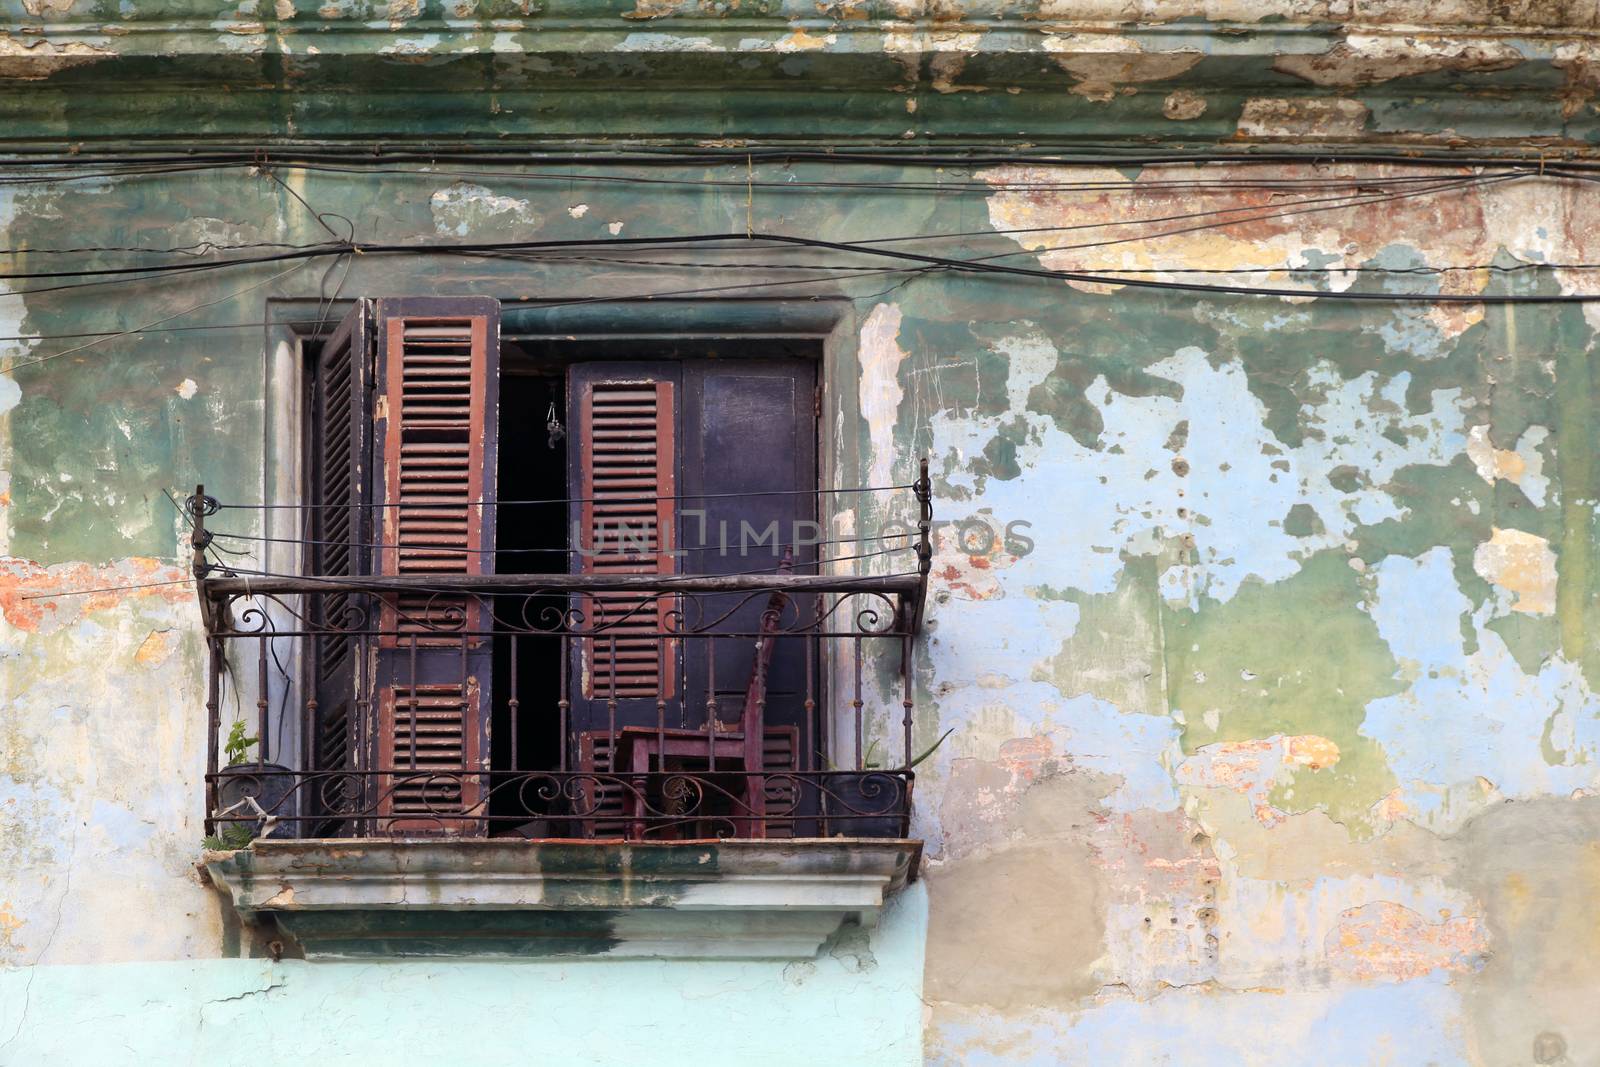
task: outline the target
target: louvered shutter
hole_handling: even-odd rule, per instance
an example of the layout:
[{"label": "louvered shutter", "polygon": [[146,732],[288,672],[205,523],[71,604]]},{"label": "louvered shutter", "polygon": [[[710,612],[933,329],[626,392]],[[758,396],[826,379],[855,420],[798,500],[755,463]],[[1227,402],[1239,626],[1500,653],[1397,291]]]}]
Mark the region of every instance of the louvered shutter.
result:
[{"label": "louvered shutter", "polygon": [[[376,302],[378,349],[374,419],[378,471],[377,574],[415,576],[492,574],[498,397],[499,303],[487,298],[417,298]],[[476,597],[421,591],[385,597],[380,619],[373,756],[380,771],[395,771],[378,779],[378,832],[482,834],[486,804],[492,664],[491,611]]]},{"label": "louvered shutter", "polygon": [[[574,570],[579,573],[611,575],[671,574],[677,570],[671,551],[675,542],[678,374],[675,366],[595,363],[574,365],[569,378],[570,408],[574,414],[569,436],[570,484],[576,488]],[[680,643],[660,637],[675,605],[670,598],[648,598],[614,593],[578,597],[575,606],[598,636],[573,642],[572,738],[586,731],[657,724],[658,699],[668,705],[669,726],[681,718],[678,690]]]},{"label": "louvered shutter", "polygon": [[[321,349],[310,369],[308,396],[307,498],[314,506],[306,511],[305,526],[308,543],[304,565],[307,575],[352,577],[369,573],[371,444],[370,378],[372,333],[370,303],[362,300],[342,322]],[[307,614],[317,635],[308,645],[307,664],[311,734],[307,740],[313,769],[332,772],[358,769],[361,687],[359,623],[364,608],[362,598],[341,591],[308,598]],[[334,814],[359,807],[359,780],[352,778],[331,781],[327,788],[312,789],[305,803],[319,805],[316,814]]]}]

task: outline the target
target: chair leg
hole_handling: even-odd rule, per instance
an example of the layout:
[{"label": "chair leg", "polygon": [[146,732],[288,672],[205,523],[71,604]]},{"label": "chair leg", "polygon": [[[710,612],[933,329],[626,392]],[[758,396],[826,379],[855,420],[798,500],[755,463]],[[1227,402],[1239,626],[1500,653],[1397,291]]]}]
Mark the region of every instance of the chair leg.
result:
[{"label": "chair leg", "polygon": [[632,747],[631,770],[633,774],[624,791],[626,812],[629,816],[629,840],[644,841],[647,827],[645,806],[647,802],[648,778],[650,755],[649,745],[635,743]]}]

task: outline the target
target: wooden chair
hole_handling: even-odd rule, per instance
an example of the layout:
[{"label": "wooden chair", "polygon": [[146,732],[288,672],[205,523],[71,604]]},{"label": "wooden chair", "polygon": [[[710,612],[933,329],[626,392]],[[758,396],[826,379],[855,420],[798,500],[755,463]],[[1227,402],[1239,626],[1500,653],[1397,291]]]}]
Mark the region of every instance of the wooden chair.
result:
[{"label": "wooden chair", "polygon": [[[728,773],[729,794],[738,808],[727,815],[711,812],[685,816],[684,827],[704,826],[722,819],[732,822],[737,837],[769,837],[766,773],[798,770],[798,730],[794,727],[767,728],[764,721],[767,678],[774,652],[779,622],[790,598],[781,591],[773,591],[761,616],[760,634],[737,730],[724,730],[714,721],[707,730],[668,729],[663,727],[627,726],[619,729],[613,739],[609,733],[589,732],[580,741],[580,755],[587,755],[593,771],[600,771],[598,755],[604,751],[611,774],[636,776],[634,787],[609,786],[596,799],[601,806],[617,810],[617,820],[599,819],[590,824],[597,833],[614,825],[640,840],[649,828],[639,790],[646,786],[650,772],[680,772],[716,786],[718,773]],[[789,573],[793,562],[787,552],[778,573]],[[779,828],[792,836],[792,819]]]},{"label": "wooden chair", "polygon": [[[644,774],[662,768],[717,782],[717,775],[745,770],[744,731],[719,731],[715,736],[715,771],[709,769],[708,734],[703,730],[666,729],[643,726],[621,727],[614,737],[606,731],[585,731],[579,738],[579,766],[582,773],[625,780],[631,773]],[[583,837],[642,837],[650,827],[635,803],[635,794],[628,788],[610,781],[597,781],[583,788],[584,821],[577,829]],[[785,774],[799,769],[799,729],[792,726],[764,728],[760,769],[770,774]],[[651,837],[715,837],[716,813],[702,820],[689,815],[672,833],[655,833]],[[767,824],[767,837],[794,837],[792,819]],[[721,817],[736,822],[736,832],[745,833],[751,828],[736,821],[747,813],[740,811]],[[743,807],[745,782],[739,781],[736,792]],[[666,760],[661,758],[659,745],[663,732],[666,740]],[[772,791],[762,778],[763,798]],[[731,773],[724,781],[733,786]]]}]

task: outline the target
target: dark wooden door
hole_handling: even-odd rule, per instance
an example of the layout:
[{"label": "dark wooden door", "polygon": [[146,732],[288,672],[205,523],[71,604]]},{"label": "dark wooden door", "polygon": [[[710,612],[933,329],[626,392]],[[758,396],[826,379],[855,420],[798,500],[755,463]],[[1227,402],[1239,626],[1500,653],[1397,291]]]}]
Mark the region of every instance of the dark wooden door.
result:
[{"label": "dark wooden door", "polygon": [[[585,363],[571,369],[570,484],[578,490],[573,529],[585,552],[574,554],[573,570],[583,573],[666,574],[776,573],[787,549],[795,573],[815,572],[816,547],[792,544],[814,531],[816,474],[815,365],[800,360],[708,359],[677,362]],[[685,598],[576,598],[585,625],[603,624],[600,636],[571,643],[569,758],[581,765],[580,738],[632,726],[705,730],[714,698],[721,721],[736,729],[755,659],[755,638],[654,637],[661,629],[692,630],[717,620],[716,630],[757,633],[769,598],[764,594]],[[768,725],[799,727],[798,737],[812,736],[806,712],[808,656],[801,637],[779,637],[775,645],[767,686]],[[784,623],[815,610],[810,601],[790,605]],[[652,530],[672,531],[668,542],[652,541]]]},{"label": "dark wooden door", "polygon": [[[815,573],[816,541],[816,473],[815,364],[797,360],[707,360],[686,363],[683,370],[679,532],[686,574],[777,574],[787,553],[795,573]],[[688,727],[704,727],[714,693],[716,710],[723,722],[738,721],[752,674],[756,647],[754,639],[688,640],[685,652],[685,687],[696,699],[688,710]],[[765,717],[768,727],[806,727],[806,637],[777,636],[767,676]],[[717,628],[754,635],[761,630],[768,594],[705,597],[699,608],[709,618],[727,617]],[[815,609],[810,597],[788,603],[779,621],[780,629],[791,628]]]}]

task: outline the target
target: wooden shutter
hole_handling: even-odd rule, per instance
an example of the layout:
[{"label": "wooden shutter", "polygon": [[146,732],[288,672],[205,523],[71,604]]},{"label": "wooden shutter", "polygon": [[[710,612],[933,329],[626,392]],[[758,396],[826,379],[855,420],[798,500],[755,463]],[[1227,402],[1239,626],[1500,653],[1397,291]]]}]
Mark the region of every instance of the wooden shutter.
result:
[{"label": "wooden shutter", "polygon": [[[670,364],[578,364],[569,375],[569,403],[574,415],[569,435],[570,484],[577,488],[575,572],[609,575],[672,574],[677,568],[671,552],[676,538],[677,372]],[[675,604],[668,598],[645,599],[627,594],[600,594],[578,598],[577,606],[602,636],[574,642],[573,737],[587,729],[610,729],[615,699],[615,725],[655,725],[658,699],[673,702],[672,715],[676,720],[679,643],[661,638]]]},{"label": "wooden shutter", "polygon": [[[492,574],[498,397],[498,303],[488,298],[417,298],[377,301],[377,398],[374,408],[379,474],[377,574],[423,577]],[[378,657],[374,756],[379,770],[396,772],[379,778],[379,831],[483,833],[487,789],[480,773],[489,769],[490,688],[492,669],[491,613],[478,598],[422,591],[384,597]]]},{"label": "wooden shutter", "polygon": [[[316,355],[308,376],[306,498],[309,503],[304,522],[308,543],[304,565],[307,575],[355,577],[369,573],[371,444],[370,375],[372,354],[371,305],[363,300],[348,314]],[[306,662],[310,733],[306,740],[312,770],[331,771],[356,770],[360,744],[358,735],[361,688],[359,636],[346,631],[356,628],[363,609],[362,599],[342,591],[308,598],[307,607],[313,630],[324,630],[308,644]],[[354,779],[342,782],[343,790],[311,789],[306,801],[324,815],[359,805]]]}]

